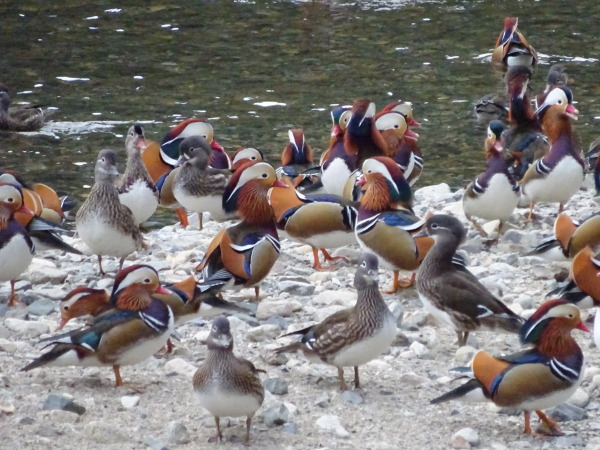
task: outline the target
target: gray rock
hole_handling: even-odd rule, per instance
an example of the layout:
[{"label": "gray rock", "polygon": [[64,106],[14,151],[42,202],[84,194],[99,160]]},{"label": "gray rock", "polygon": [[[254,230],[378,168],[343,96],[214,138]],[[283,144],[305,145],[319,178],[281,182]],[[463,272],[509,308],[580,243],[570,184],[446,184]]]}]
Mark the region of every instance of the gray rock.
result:
[{"label": "gray rock", "polygon": [[466,241],[461,247],[462,250],[468,253],[477,253],[481,252],[484,248],[485,244],[483,239],[480,235],[476,235],[475,237]]},{"label": "gray rock", "polygon": [[281,334],[281,329],[278,325],[266,324],[255,327],[249,329],[246,335],[249,341],[256,342],[261,342],[267,340],[272,340]]},{"label": "gray rock", "polygon": [[47,298],[41,298],[36,300],[30,304],[27,308],[30,314],[38,316],[44,316],[49,314],[55,310],[56,304],[55,302]]},{"label": "gray rock", "polygon": [[545,442],[541,449],[571,448],[578,448],[580,449],[586,447],[586,441],[578,436],[560,436],[550,442]]},{"label": "gray rock", "polygon": [[263,409],[259,414],[260,417],[262,417],[265,424],[270,427],[283,425],[283,424],[291,422],[291,414],[289,410],[286,405],[282,402],[275,401],[269,406]]},{"label": "gray rock", "polygon": [[588,404],[590,400],[590,396],[582,389],[578,388],[576,392],[573,394],[569,400],[569,403],[573,405],[581,408],[585,408]]},{"label": "gray rock", "polygon": [[[470,446],[474,446],[478,445],[479,441],[479,437],[478,433],[475,429],[471,428],[464,428],[455,433],[453,439],[459,437],[463,438]],[[454,447],[457,448],[459,447]]]},{"label": "gray rock", "polygon": [[352,404],[360,404],[364,402],[363,398],[361,395],[354,391],[348,391],[350,390],[342,392],[342,396],[343,400],[347,403]]},{"label": "gray rock", "polygon": [[41,335],[49,332],[49,327],[46,323],[38,321],[30,321],[14,318],[7,318],[5,321],[5,325],[8,329],[13,331],[24,335],[30,337],[37,337]]},{"label": "gray rock", "polygon": [[405,334],[398,330],[395,338],[391,345],[393,347],[407,347],[409,346],[411,341],[410,340]]},{"label": "gray rock", "polygon": [[86,411],[86,408],[74,402],[71,398],[57,394],[49,394],[45,401],[43,405],[42,410],[55,410],[55,409],[73,412],[79,415],[83,415]]},{"label": "gray rock", "polygon": [[301,296],[309,296],[313,294],[317,286],[305,282],[286,280],[284,280],[280,282],[279,281],[278,286],[279,292],[287,292],[292,295]]},{"label": "gray rock", "polygon": [[403,305],[398,301],[395,301],[390,304],[389,303],[389,308],[396,321],[397,326],[400,327],[402,324],[403,319],[405,310]]},{"label": "gray rock", "polygon": [[251,327],[256,327],[260,325],[260,322],[257,321],[256,318],[248,314],[240,313],[239,312],[231,315],[234,317],[242,321]]},{"label": "gray rock", "polygon": [[260,302],[257,308],[256,315],[256,319],[260,320],[264,320],[270,317],[275,316],[289,317],[294,312],[302,310],[303,306],[299,301],[290,299],[284,299],[282,300],[267,301],[265,300]]},{"label": "gray rock", "polygon": [[322,408],[326,408],[326,407],[330,406],[331,402],[330,397],[328,394],[324,393],[318,397],[317,398],[314,403],[316,405]]},{"label": "gray rock", "polygon": [[273,377],[275,378],[270,378],[266,379],[263,383],[264,388],[270,392],[275,395],[283,395],[288,393],[288,385],[286,380],[282,378],[278,377]]},{"label": "gray rock", "polygon": [[274,349],[280,346],[276,345],[267,345],[269,346],[264,346],[259,349],[259,355],[263,361],[270,365],[276,366],[285,365],[288,361],[288,356],[284,353],[275,353]]},{"label": "gray rock", "polygon": [[519,230],[513,229],[509,229],[502,235],[500,241],[504,243],[509,243],[520,244],[523,242],[524,238],[525,232]]},{"label": "gray rock", "polygon": [[172,421],[168,423],[166,430],[166,439],[168,443],[176,445],[181,445],[189,443],[190,439],[189,434],[187,429],[183,423],[178,421]]},{"label": "gray rock", "polygon": [[339,417],[334,415],[325,415],[316,420],[316,424],[319,429],[323,432],[329,434],[333,434],[339,437],[346,438],[350,437],[350,433],[341,425]]},{"label": "gray rock", "polygon": [[289,326],[288,322],[284,317],[280,316],[273,316],[271,317],[270,317],[264,322],[265,324],[276,325],[282,330],[286,330]]},{"label": "gray rock", "polygon": [[406,372],[401,375],[399,380],[402,385],[415,386],[419,386],[426,383],[430,380],[423,376],[417,374],[413,372]]},{"label": "gray rock", "polygon": [[562,404],[555,407],[548,411],[548,415],[560,422],[567,421],[580,421],[586,418],[587,416],[586,410],[567,402]]},{"label": "gray rock", "polygon": [[296,424],[292,423],[285,423],[282,428],[283,428],[283,431],[289,434],[297,434],[297,428]]},{"label": "gray rock", "polygon": [[145,444],[152,450],[169,450],[167,446],[162,443],[161,441],[156,438],[152,436],[148,436],[145,441]]},{"label": "gray rock", "polygon": [[64,282],[68,276],[68,272],[63,270],[51,267],[44,267],[40,265],[32,265],[29,269],[28,277],[30,282],[33,284],[39,284],[48,283],[56,285]]}]

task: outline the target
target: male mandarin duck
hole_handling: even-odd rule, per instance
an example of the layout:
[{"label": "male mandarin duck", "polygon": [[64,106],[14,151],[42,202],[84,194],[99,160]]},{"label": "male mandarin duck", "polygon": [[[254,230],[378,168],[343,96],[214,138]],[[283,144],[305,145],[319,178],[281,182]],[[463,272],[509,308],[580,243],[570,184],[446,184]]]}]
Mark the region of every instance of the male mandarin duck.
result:
[{"label": "male mandarin duck", "polygon": [[376,110],[375,103],[367,99],[359,99],[354,102],[351,111],[352,115],[349,121],[344,137],[344,145],[346,150],[349,154],[357,156],[357,167],[361,167],[365,160],[372,157],[383,156],[391,156],[395,149],[391,149],[383,138],[376,126],[374,117]]},{"label": "male mandarin duck", "polygon": [[95,182],[88,197],[78,211],[76,217],[76,228],[80,238],[98,258],[100,273],[104,274],[102,266],[102,255],[120,257],[119,270],[122,269],[125,258],[134,251],[142,249],[143,245],[142,235],[131,210],[120,202],[118,192],[114,184],[115,179],[118,174],[116,164],[116,156],[113,151],[104,149],[100,151],[95,167]]},{"label": "male mandarin duck", "polygon": [[364,177],[359,183],[364,184],[364,193],[360,199],[357,222],[355,230],[357,240],[364,251],[376,254],[380,259],[383,266],[392,269],[394,274],[392,289],[384,292],[389,293],[397,292],[400,287],[406,287],[411,285],[414,280],[399,282],[399,270],[412,271],[417,269],[424,256],[433,243],[432,239],[427,237],[414,239],[412,235],[423,226],[424,221],[415,216],[411,207],[412,193],[410,187],[404,178],[401,170],[391,158],[385,157],[368,158],[363,164],[362,169]]},{"label": "male mandarin duck", "polygon": [[347,390],[343,367],[354,367],[354,388],[360,388],[358,367],[378,357],[387,350],[396,336],[397,327],[393,316],[378,289],[378,257],[368,253],[361,256],[354,280],[354,286],[359,293],[354,307],[336,312],[320,323],[289,333],[283,336],[301,335],[300,341],[275,349],[276,353],[301,350],[310,361],[337,366],[341,391]]},{"label": "male mandarin duck", "polygon": [[588,165],[589,170],[593,172],[594,181],[595,189],[595,195],[598,196],[600,195],[600,156],[599,158],[600,150],[600,138],[597,138],[591,143],[589,148],[585,155],[585,158]]},{"label": "male mandarin duck", "polygon": [[103,289],[96,289],[83,286],[78,286],[72,290],[62,299],[59,307],[61,316],[57,330],[61,330],[71,319],[88,316],[95,317],[112,308],[110,301],[110,295]]},{"label": "male mandarin duck", "polygon": [[19,301],[15,291],[15,284],[16,280],[28,267],[33,259],[34,249],[34,245],[27,231],[15,218],[15,213],[19,212],[28,213],[28,208],[24,205],[21,190],[18,186],[4,183],[0,183],[0,282],[10,281],[11,287],[11,292],[8,302],[8,306],[15,306]]},{"label": "male mandarin duck", "polygon": [[426,310],[440,322],[453,328],[458,336],[458,346],[465,346],[470,332],[480,329],[502,329],[509,332],[518,332],[523,322],[522,318],[517,315],[485,288],[476,277],[463,267],[458,267],[453,261],[457,248],[466,239],[466,230],[458,219],[448,215],[434,215],[427,220],[423,235],[435,237],[435,244],[429,250],[417,272],[416,285],[419,296]]},{"label": "male mandarin duck", "polygon": [[289,142],[284,148],[281,155],[281,164],[276,171],[279,179],[287,179],[294,187],[298,187],[305,179],[303,173],[315,166],[312,149],[310,145],[305,140],[304,130],[300,128],[297,128],[288,130]]},{"label": "male mandarin duck", "polygon": [[583,182],[585,174],[584,163],[575,142],[571,125],[569,119],[576,120],[578,112],[572,104],[572,93],[568,88],[556,87],[550,91],[535,114],[541,119],[543,131],[547,135],[551,145],[550,152],[530,166],[521,181],[521,188],[523,196],[523,203],[527,202],[530,206],[529,220],[532,218],[535,202],[559,202],[559,214],[563,211],[564,205],[579,189]]},{"label": "male mandarin duck", "polygon": [[201,136],[209,142],[213,151],[209,164],[215,168],[231,168],[231,162],[224,150],[214,139],[214,130],[210,124],[201,119],[195,118],[185,120],[172,129],[165,135],[160,144],[153,142],[148,145],[142,154],[142,158],[147,169],[154,183],[157,183],[160,178],[171,170],[176,164],[178,159],[180,142],[184,139],[191,136]]},{"label": "male mandarin duck", "polygon": [[569,281],[559,288],[554,290],[546,295],[562,298],[582,309],[587,309],[595,306],[600,307],[600,286],[597,281],[600,276],[600,260],[593,250],[588,245],[577,253],[573,259],[570,271]]},{"label": "male mandarin duck", "polygon": [[527,87],[533,73],[529,68],[522,66],[514,66],[507,71],[505,78],[506,89],[509,100],[509,127],[504,133],[503,137],[507,160],[511,165],[510,169],[517,179],[521,179],[531,164],[536,160],[547,154],[550,148],[550,144],[547,138],[542,132],[541,125],[532,106],[531,99]]},{"label": "male mandarin duck", "polygon": [[237,356],[233,352],[234,343],[228,319],[223,317],[214,321],[207,341],[208,353],[204,363],[198,368],[193,377],[193,388],[198,397],[200,405],[211,413],[214,417],[217,430],[216,441],[221,442],[223,438],[220,426],[220,418],[230,416],[237,417],[246,416],[246,426],[245,443],[249,442],[252,417],[262,404],[264,399],[264,388],[257,373],[265,371],[256,368],[250,361]]},{"label": "male mandarin duck", "polygon": [[110,298],[110,303],[113,308],[96,317],[91,324],[51,339],[53,348],[36,359],[21,370],[25,371],[42,366],[64,367],[73,365],[88,366],[113,366],[117,386],[122,386],[123,382],[120,373],[120,366],[137,364],[152,356],[165,345],[174,328],[174,319],[172,310],[154,295],[169,292],[160,286],[158,275],[155,269],[147,265],[134,265],[120,271],[117,275]]},{"label": "male mandarin duck", "polygon": [[235,172],[236,170],[247,162],[260,161],[264,161],[264,156],[261,150],[251,147],[241,147],[234,153],[231,166],[231,169]]},{"label": "male mandarin duck", "polygon": [[127,162],[126,169],[117,187],[121,203],[128,207],[132,212],[138,225],[146,221],[154,214],[158,205],[158,192],[144,164],[141,156],[141,152],[146,146],[143,128],[136,124],[129,128],[125,141],[125,147],[127,154]]},{"label": "male mandarin duck", "polygon": [[596,213],[586,219],[580,223],[575,222],[565,214],[563,213],[557,216],[554,225],[554,236],[545,240],[532,251],[528,254],[533,255],[542,255],[549,259],[558,260],[563,260],[572,258],[586,246],[590,246],[594,251],[600,251],[600,213]]},{"label": "male mandarin duck", "polygon": [[238,224],[221,230],[210,244],[197,269],[201,271],[203,279],[199,284],[201,290],[255,287],[256,298],[258,300],[258,285],[268,274],[279,256],[280,246],[272,209],[268,202],[267,193],[272,186],[283,187],[288,186],[278,180],[275,171],[271,165],[265,162],[251,162],[239,168],[230,180],[223,194],[223,207],[227,213],[236,213],[242,219]]},{"label": "male mandarin duck", "polygon": [[506,17],[504,20],[504,28],[497,39],[495,47],[491,57],[492,63],[498,66],[507,67],[518,65],[532,67],[536,65],[538,60],[537,54],[535,50],[527,41],[523,35],[517,30],[518,22],[518,17]]},{"label": "male mandarin duck", "polygon": [[500,220],[496,242],[502,232],[503,225],[511,216],[519,201],[520,195],[520,189],[510,173],[503,155],[502,136],[504,126],[501,121],[495,120],[490,123],[487,132],[487,137],[484,144],[487,161],[487,170],[479,175],[467,187],[463,196],[463,207],[466,218],[471,222],[481,235],[487,237],[487,234],[477,222],[473,216],[489,221],[494,220]]},{"label": "male mandarin duck", "polygon": [[47,108],[39,105],[11,106],[12,98],[12,91],[4,84],[0,82],[0,130],[20,132],[27,132],[36,131],[42,128],[45,124],[47,120],[56,110]]},{"label": "male mandarin duck", "polygon": [[332,261],[343,257],[332,257],[325,249],[336,248],[357,243],[354,231],[357,214],[357,205],[338,196],[327,194],[311,195],[305,196],[291,186],[286,187],[273,187],[268,191],[269,203],[273,209],[277,228],[286,232],[289,237],[312,247],[314,261],[313,268],[320,271],[325,269],[319,262],[318,251],[320,248],[326,261]]},{"label": "male mandarin duck", "polygon": [[583,331],[589,331],[581,321],[579,309],[563,299],[545,301],[523,325],[520,331],[520,338],[523,345],[532,343],[533,347],[514,354],[498,357],[494,357],[482,350],[476,353],[471,363],[468,376],[470,380],[461,386],[431,401],[435,404],[455,399],[478,401],[490,400],[498,406],[515,408],[523,411],[525,422],[524,433],[531,434],[530,415],[534,410],[542,423],[539,433],[546,435],[558,436],[563,434],[555,421],[544,414],[542,410],[561,404],[571,397],[582,381],[584,369],[584,357],[578,343],[571,337],[571,331],[576,328]]},{"label": "male mandarin duck", "polygon": [[350,176],[358,167],[358,160],[357,155],[348,153],[344,144],[344,136],[349,122],[352,115],[351,109],[347,107],[340,107],[331,111],[332,125],[330,141],[328,149],[323,153],[320,160],[321,170],[321,181],[327,193],[342,196],[346,181]]},{"label": "male mandarin duck", "polygon": [[206,140],[198,136],[191,136],[182,141],[180,147],[181,154],[178,167],[173,170],[172,193],[179,205],[189,211],[198,213],[200,230],[202,228],[203,222],[202,218],[203,212],[208,212],[214,220],[221,221],[235,218],[235,214],[227,213],[223,207],[223,193],[232,175],[231,169],[214,169],[208,165],[212,148]]}]

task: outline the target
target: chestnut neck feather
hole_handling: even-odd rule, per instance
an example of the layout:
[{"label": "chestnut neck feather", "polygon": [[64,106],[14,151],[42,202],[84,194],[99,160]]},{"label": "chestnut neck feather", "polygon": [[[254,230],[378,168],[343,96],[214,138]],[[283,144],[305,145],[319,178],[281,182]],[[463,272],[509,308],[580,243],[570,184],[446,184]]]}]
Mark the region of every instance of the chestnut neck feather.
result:
[{"label": "chestnut neck feather", "polygon": [[543,130],[551,143],[556,141],[561,135],[565,135],[572,139],[573,135],[572,128],[568,116],[561,111],[553,108],[551,108],[544,116],[542,122]]},{"label": "chestnut neck feather", "polygon": [[378,174],[374,174],[368,182],[366,190],[362,197],[360,199],[360,206],[371,211],[378,212],[384,211],[390,208],[391,197],[389,191],[386,178]]},{"label": "chestnut neck feather", "polygon": [[551,357],[563,357],[571,355],[579,351],[579,347],[575,340],[570,336],[571,327],[564,323],[564,320],[555,319],[548,323],[542,332],[536,346],[537,350],[544,355]]},{"label": "chestnut neck feather", "polygon": [[270,223],[274,221],[273,211],[267,200],[267,195],[268,189],[257,180],[252,180],[245,185],[240,191],[238,199],[238,206],[237,211],[244,221],[256,225],[261,225]]},{"label": "chestnut neck feather", "polygon": [[134,311],[138,311],[144,309],[149,306],[152,301],[152,296],[147,291],[137,288],[134,286],[130,286],[119,293],[116,302],[116,307],[122,309]]},{"label": "chestnut neck feather", "polygon": [[393,132],[380,133],[385,143],[386,156],[392,157],[398,149],[402,141],[402,137],[397,134]]}]

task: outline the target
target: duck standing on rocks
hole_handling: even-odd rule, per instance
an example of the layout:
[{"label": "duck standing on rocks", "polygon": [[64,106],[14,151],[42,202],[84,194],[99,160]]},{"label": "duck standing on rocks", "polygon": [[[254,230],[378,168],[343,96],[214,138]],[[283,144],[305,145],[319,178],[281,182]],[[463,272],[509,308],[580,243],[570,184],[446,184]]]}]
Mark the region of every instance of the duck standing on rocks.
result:
[{"label": "duck standing on rocks", "polygon": [[20,188],[14,185],[4,183],[0,183],[0,282],[10,281],[11,287],[11,292],[8,302],[8,306],[15,306],[19,301],[15,291],[15,284],[16,280],[29,266],[33,258],[35,247],[27,231],[14,217],[15,213],[20,212],[27,213],[28,209],[24,206],[22,194]]},{"label": "duck standing on rocks", "polygon": [[600,259],[588,245],[576,254],[572,262],[569,279],[563,286],[550,292],[547,296],[552,296],[563,299],[578,306],[579,308],[584,309],[591,308],[595,306],[600,307],[600,285],[597,281],[600,276]]},{"label": "duck standing on rocks", "polygon": [[158,275],[155,269],[147,265],[134,265],[120,271],[116,276],[109,302],[113,308],[98,316],[87,326],[50,339],[53,348],[22,369],[26,371],[43,366],[61,367],[74,365],[87,366],[113,366],[117,386],[124,385],[120,373],[120,367],[124,365],[133,365],[145,360],[162,348],[173,331],[174,323],[173,313],[165,303],[155,297],[155,294],[164,294],[169,292],[160,286]]},{"label": "duck standing on rocks", "polygon": [[344,136],[349,122],[352,115],[351,109],[347,107],[340,107],[331,111],[332,126],[330,140],[328,149],[323,153],[320,160],[321,172],[321,181],[326,192],[330,194],[342,196],[344,190],[344,186],[351,173],[358,168],[357,155],[353,155],[346,151],[344,143]]},{"label": "duck standing on rocks", "polygon": [[[295,128],[288,131],[289,137],[289,141],[284,148],[281,155],[281,164],[276,171],[279,179],[299,189],[304,189],[315,182],[310,180],[313,173],[308,170],[315,168],[313,153],[311,147],[305,140],[304,130],[301,128]],[[316,173],[319,174],[320,170]]]},{"label": "duck standing on rocks", "polygon": [[120,202],[118,192],[113,183],[118,174],[116,164],[116,156],[113,151],[104,149],[100,151],[95,168],[95,183],[88,197],[78,211],[76,217],[76,226],[80,239],[91,249],[92,253],[98,255],[98,261],[101,275],[105,275],[102,265],[102,255],[120,257],[119,270],[121,270],[126,257],[134,251],[142,249],[143,245],[142,235],[131,210]]},{"label": "duck standing on rocks", "polygon": [[480,329],[502,329],[509,332],[518,333],[523,322],[522,318],[513,312],[482,285],[475,276],[465,269],[453,264],[453,258],[459,245],[465,240],[466,232],[459,220],[451,216],[442,214],[429,217],[422,234],[435,238],[435,243],[426,255],[417,272],[416,287],[420,298],[426,310],[440,322],[453,328],[457,332],[459,346],[465,346],[470,332]]},{"label": "duck standing on rocks", "polygon": [[399,167],[390,157],[374,157],[366,160],[362,166],[363,178],[359,183],[364,185],[364,193],[360,199],[355,231],[357,240],[363,250],[377,255],[384,266],[393,270],[393,288],[383,293],[395,293],[402,287],[410,287],[415,279],[399,281],[399,270],[415,271],[433,242],[431,238],[426,237],[414,239],[412,235],[421,229],[424,222],[413,213],[411,205],[412,192]]},{"label": "duck standing on rocks", "polygon": [[347,390],[343,367],[354,366],[354,388],[360,388],[358,367],[378,357],[387,350],[396,336],[397,329],[395,320],[379,291],[378,282],[378,257],[372,254],[366,253],[361,256],[354,280],[354,286],[358,292],[357,302],[353,308],[338,311],[320,323],[285,335],[283,336],[302,335],[301,340],[274,350],[278,353],[301,350],[312,362],[324,363],[337,367],[341,391]]},{"label": "duck standing on rocks", "polygon": [[235,214],[225,212],[223,205],[223,193],[232,175],[231,169],[214,169],[208,165],[212,149],[207,141],[199,136],[193,136],[185,139],[181,142],[180,149],[181,154],[178,166],[173,172],[172,194],[178,203],[187,210],[198,213],[200,231],[203,227],[202,212],[208,212],[214,220],[221,221],[235,218]]},{"label": "duck standing on rocks", "polygon": [[273,186],[288,187],[277,179],[275,169],[267,162],[251,162],[241,167],[231,178],[223,194],[223,209],[228,213],[237,213],[242,220],[237,224],[221,230],[210,243],[205,255],[196,269],[202,273],[203,280],[198,284],[201,291],[249,287],[255,287],[256,299],[259,300],[259,284],[268,274],[279,257],[280,245],[272,209],[268,202],[268,190]]},{"label": "duck standing on rocks", "polygon": [[556,87],[550,91],[535,114],[542,120],[542,127],[551,144],[550,152],[530,166],[521,181],[522,203],[530,205],[529,220],[532,219],[534,206],[538,202],[559,202],[559,215],[563,210],[564,206],[579,189],[584,181],[585,173],[585,166],[579,150],[576,146],[570,121],[570,117],[576,121],[578,112],[572,104],[573,97],[571,91],[564,87]]},{"label": "duck standing on rocks", "polygon": [[468,373],[469,381],[461,386],[431,401],[435,404],[455,399],[478,401],[490,400],[498,406],[516,408],[524,412],[525,424],[524,433],[531,434],[530,415],[534,410],[542,423],[538,433],[545,435],[558,436],[563,435],[555,420],[548,417],[541,410],[561,404],[571,397],[582,381],[584,369],[584,357],[578,343],[571,337],[571,331],[576,328],[585,331],[589,331],[581,321],[579,308],[560,299],[544,302],[520,329],[520,337],[523,344],[531,344],[535,347],[511,355],[495,357],[483,351],[476,353],[469,368],[464,368]]},{"label": "duck standing on rocks", "polygon": [[466,187],[463,199],[463,207],[466,218],[472,223],[482,236],[487,237],[487,233],[476,221],[473,216],[489,221],[500,220],[497,236],[493,242],[497,242],[502,232],[503,225],[511,216],[519,201],[520,195],[520,188],[509,172],[504,158],[501,138],[504,127],[502,122],[496,120],[489,123],[485,145],[485,150],[487,161],[487,170],[479,175]]},{"label": "duck standing on rocks", "polygon": [[122,204],[128,207],[132,212],[138,225],[142,224],[152,216],[158,207],[158,192],[144,164],[141,156],[141,152],[146,146],[143,128],[137,124],[130,127],[125,140],[125,144],[127,155],[127,162],[126,169],[117,188],[119,193],[119,198]]},{"label": "duck standing on rocks", "polygon": [[223,438],[220,426],[220,417],[234,416],[232,417],[246,416],[246,430],[245,441],[249,442],[252,417],[262,404],[264,399],[264,389],[257,373],[265,371],[258,370],[250,361],[236,356],[233,352],[234,344],[229,322],[227,318],[217,318],[213,323],[207,342],[208,354],[203,364],[198,368],[193,377],[193,388],[197,395],[201,406],[206,409],[214,416],[217,430],[216,441],[220,443]]}]

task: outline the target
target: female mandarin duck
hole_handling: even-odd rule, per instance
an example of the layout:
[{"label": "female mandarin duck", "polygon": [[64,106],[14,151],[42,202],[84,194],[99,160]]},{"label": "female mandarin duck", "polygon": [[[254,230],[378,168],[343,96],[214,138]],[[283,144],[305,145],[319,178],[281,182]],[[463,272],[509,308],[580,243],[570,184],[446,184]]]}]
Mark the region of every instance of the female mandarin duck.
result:
[{"label": "female mandarin duck", "polygon": [[490,400],[499,406],[517,408],[524,412],[525,424],[524,433],[531,434],[530,415],[534,410],[543,424],[538,432],[547,435],[557,436],[563,434],[555,421],[544,414],[541,410],[558,405],[569,399],[579,386],[583,377],[584,359],[582,352],[576,341],[571,336],[571,331],[575,328],[585,331],[589,331],[581,321],[579,308],[561,299],[544,302],[524,324],[519,332],[522,344],[532,344],[534,347],[511,355],[495,357],[481,350],[472,358],[469,376],[471,380],[459,387],[431,401],[435,404],[459,398],[478,401]]},{"label": "female mandarin duck", "polygon": [[120,202],[118,192],[113,182],[118,174],[116,166],[116,156],[113,151],[104,149],[100,151],[95,168],[95,183],[88,197],[76,214],[76,227],[80,238],[98,258],[100,273],[104,275],[102,260],[103,255],[120,257],[119,270],[121,269],[125,258],[134,251],[142,249],[143,245],[142,235],[131,210]]},{"label": "female mandarin duck", "polygon": [[141,156],[141,152],[146,146],[143,128],[139,125],[134,125],[129,128],[125,141],[125,146],[127,154],[127,162],[126,169],[117,187],[121,203],[128,207],[132,212],[138,225],[149,219],[154,213],[158,206],[158,192],[144,164]]},{"label": "female mandarin duck", "polygon": [[506,17],[504,20],[504,28],[497,40],[491,59],[493,64],[506,68],[508,66],[516,66],[518,65],[532,67],[536,65],[538,58],[535,49],[530,45],[522,34],[517,29],[518,21],[518,17]]},{"label": "female mandarin duck", "polygon": [[177,203],[187,210],[198,213],[200,230],[203,223],[202,218],[203,212],[208,212],[214,220],[221,221],[235,218],[234,214],[225,212],[222,201],[223,193],[232,175],[231,169],[214,169],[208,165],[212,149],[206,140],[198,136],[191,136],[181,142],[181,156],[177,167],[173,172],[172,193]]},{"label": "female mandarin duck", "polygon": [[122,386],[123,382],[120,373],[120,367],[124,365],[132,365],[143,361],[153,355],[165,345],[174,328],[174,320],[172,311],[165,303],[155,297],[155,294],[168,293],[159,283],[158,273],[150,265],[134,265],[120,271],[115,278],[115,283],[110,297],[111,309],[96,317],[90,325],[51,339],[53,348],[22,369],[24,371],[43,366],[61,367],[74,365],[89,366],[113,366],[117,386]]},{"label": "female mandarin duck", "polygon": [[496,120],[489,124],[487,135],[484,146],[487,160],[487,170],[479,175],[466,187],[463,199],[463,207],[466,218],[472,223],[482,236],[487,237],[486,233],[473,217],[474,216],[488,221],[499,220],[498,234],[493,242],[497,242],[502,232],[503,225],[511,216],[519,201],[520,195],[519,187],[508,170],[503,154],[502,141],[502,133],[505,127],[501,121]]},{"label": "female mandarin duck", "polygon": [[511,164],[511,170],[517,179],[521,179],[533,162],[548,153],[550,146],[548,139],[542,132],[541,125],[533,109],[531,100],[528,90],[528,84],[532,74],[529,68],[522,66],[516,66],[509,69],[505,77],[506,88],[509,99],[509,118],[510,126],[504,133],[503,138],[508,160]]},{"label": "female mandarin duck", "polygon": [[294,187],[298,187],[305,179],[303,173],[309,169],[314,167],[312,147],[305,141],[304,129],[298,128],[288,130],[289,138],[289,142],[284,148],[281,155],[281,165],[276,170],[279,179],[287,179]]},{"label": "female mandarin duck", "polygon": [[346,181],[350,176],[358,167],[358,160],[357,155],[348,153],[344,144],[344,136],[349,122],[352,115],[350,108],[343,107],[331,110],[332,126],[329,148],[322,155],[320,160],[321,170],[321,178],[325,191],[330,194],[342,196]]},{"label": "female mandarin duck", "polygon": [[327,194],[305,196],[291,186],[287,187],[273,187],[268,191],[269,203],[273,209],[277,228],[286,232],[289,237],[312,247],[314,261],[313,268],[320,271],[325,269],[319,262],[318,251],[320,248],[326,261],[331,261],[337,259],[345,259],[341,257],[332,257],[325,249],[336,248],[357,243],[354,231],[357,214],[356,205],[338,196]]},{"label": "female mandarin duck", "polygon": [[565,214],[563,213],[557,216],[554,225],[554,236],[545,240],[532,251],[528,255],[542,255],[547,258],[553,260],[563,260],[572,258],[586,246],[590,246],[594,251],[600,251],[600,213],[596,213],[586,219],[580,223],[575,222]]},{"label": "female mandarin duck", "polygon": [[11,292],[8,302],[8,306],[15,306],[19,301],[15,291],[15,284],[16,280],[28,267],[33,259],[34,247],[32,240],[26,230],[15,218],[15,213],[20,212],[26,213],[29,211],[24,204],[20,188],[14,185],[4,183],[0,183],[0,282],[10,281],[11,287]]},{"label": "female mandarin duck", "polygon": [[213,151],[209,164],[215,168],[231,168],[231,162],[224,150],[214,139],[214,132],[212,126],[208,123],[201,119],[194,118],[185,120],[172,129],[165,135],[160,144],[153,142],[148,145],[142,154],[142,158],[147,169],[154,183],[157,183],[160,178],[174,168],[178,159],[180,142],[184,139],[191,136],[201,136],[209,142]]},{"label": "female mandarin duck", "polygon": [[518,332],[522,324],[523,320],[485,288],[476,277],[463,267],[459,267],[452,261],[458,247],[466,238],[466,230],[458,219],[448,215],[434,215],[427,220],[423,235],[434,236],[435,243],[423,260],[416,275],[416,285],[419,296],[427,311],[441,323],[448,325],[454,329],[458,337],[459,346],[465,346],[470,332],[480,329],[502,329],[509,332]]},{"label": "female mandarin duck", "polygon": [[384,157],[368,158],[362,166],[364,178],[360,183],[364,185],[364,193],[360,199],[357,222],[355,231],[358,242],[364,251],[376,254],[381,260],[382,264],[392,269],[394,273],[392,289],[384,292],[389,293],[397,292],[400,287],[409,287],[414,280],[399,282],[399,270],[413,271],[417,269],[425,254],[434,241],[430,237],[413,239],[412,233],[418,231],[425,223],[413,214],[411,207],[412,194],[410,187],[404,178],[401,170],[391,158]]},{"label": "female mandarin duck", "polygon": [[227,213],[237,213],[242,220],[239,224],[221,230],[210,244],[197,269],[202,272],[203,279],[199,284],[201,290],[255,287],[256,299],[258,300],[258,285],[268,274],[279,256],[280,245],[271,207],[268,202],[267,194],[270,187],[287,187],[284,183],[277,180],[275,171],[271,165],[265,162],[251,162],[241,167],[232,177],[223,194],[223,207]]},{"label": "female mandarin duck", "polygon": [[550,91],[536,113],[541,118],[543,131],[547,135],[551,145],[550,152],[529,167],[521,182],[523,201],[530,204],[529,220],[532,218],[535,203],[542,201],[559,203],[559,214],[563,211],[564,205],[579,189],[583,182],[585,174],[585,167],[578,148],[575,143],[572,129],[569,119],[576,120],[578,112],[572,104],[572,93],[568,88],[558,87]]},{"label": "female mandarin duck", "polygon": [[573,259],[570,271],[569,281],[563,286],[550,292],[547,296],[553,296],[562,298],[582,309],[587,309],[595,306],[600,307],[600,286],[597,281],[600,276],[600,260],[590,247],[586,246],[577,253]]},{"label": "female mandarin duck", "polygon": [[216,442],[220,442],[223,438],[220,426],[220,417],[227,416],[239,417],[246,416],[246,427],[245,442],[249,442],[252,417],[262,404],[264,399],[264,388],[257,373],[265,371],[256,368],[250,361],[236,356],[233,352],[233,340],[228,319],[223,317],[214,321],[207,341],[208,353],[205,361],[196,371],[193,378],[193,388],[197,395],[201,406],[209,411],[214,417],[217,430]]},{"label": "female mandarin duck", "polygon": [[27,132],[36,131],[42,128],[45,124],[47,120],[56,110],[43,107],[38,105],[16,106],[11,106],[12,98],[12,91],[4,84],[0,82],[0,130],[20,132]]},{"label": "female mandarin duck", "polygon": [[372,254],[363,254],[360,259],[354,280],[354,286],[359,293],[354,307],[336,312],[320,323],[285,335],[302,335],[301,340],[274,350],[277,353],[301,350],[311,361],[329,364],[337,367],[341,391],[347,390],[343,367],[354,367],[354,388],[360,388],[358,367],[378,357],[387,350],[396,336],[397,329],[394,318],[378,290],[378,258]]}]

